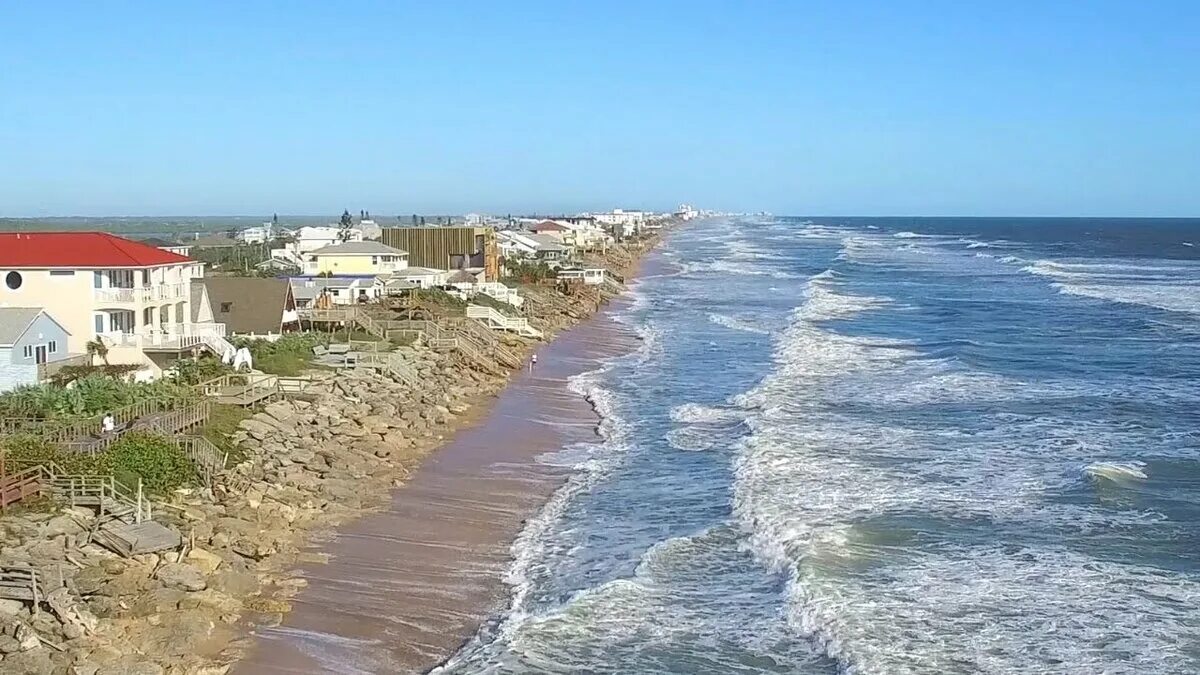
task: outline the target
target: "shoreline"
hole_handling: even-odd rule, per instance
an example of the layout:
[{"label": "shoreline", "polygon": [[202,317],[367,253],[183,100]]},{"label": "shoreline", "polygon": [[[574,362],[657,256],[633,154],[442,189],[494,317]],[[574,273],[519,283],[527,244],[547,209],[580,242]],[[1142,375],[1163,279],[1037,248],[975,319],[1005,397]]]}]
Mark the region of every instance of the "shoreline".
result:
[{"label": "shoreline", "polygon": [[407,483],[395,489],[388,509],[347,524],[321,551],[344,545],[325,565],[305,567],[310,582],[294,599],[295,608],[280,625],[257,628],[255,645],[231,672],[253,674],[361,672],[426,672],[443,664],[474,638],[482,626],[507,608],[511,592],[505,578],[511,563],[511,548],[527,523],[570,476],[570,467],[544,463],[543,456],[574,444],[601,441],[596,429],[601,419],[585,396],[567,387],[571,378],[600,368],[605,360],[636,350],[637,337],[611,317],[627,303],[618,300],[540,347],[538,369],[515,376],[477,423],[460,429],[448,443],[430,454]]}]

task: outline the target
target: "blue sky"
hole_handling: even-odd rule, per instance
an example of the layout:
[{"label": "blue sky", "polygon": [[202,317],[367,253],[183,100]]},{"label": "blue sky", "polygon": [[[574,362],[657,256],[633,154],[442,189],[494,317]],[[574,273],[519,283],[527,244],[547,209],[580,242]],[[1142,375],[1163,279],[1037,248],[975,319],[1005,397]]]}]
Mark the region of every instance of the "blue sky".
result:
[{"label": "blue sky", "polygon": [[209,2],[5,2],[0,8],[0,216],[329,213],[366,208],[377,214],[586,210],[622,205],[664,209],[684,200],[713,208],[795,214],[924,215],[1200,215],[1200,2],[420,2]]}]

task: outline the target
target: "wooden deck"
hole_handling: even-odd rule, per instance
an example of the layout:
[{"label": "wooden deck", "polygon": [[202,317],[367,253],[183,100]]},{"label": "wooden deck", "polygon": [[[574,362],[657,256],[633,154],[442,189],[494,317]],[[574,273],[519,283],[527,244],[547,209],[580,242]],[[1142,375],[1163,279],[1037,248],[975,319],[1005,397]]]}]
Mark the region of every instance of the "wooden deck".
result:
[{"label": "wooden deck", "polygon": [[152,520],[131,524],[117,520],[113,520],[100,527],[94,535],[95,541],[125,557],[176,548],[182,544],[182,537],[177,531]]},{"label": "wooden deck", "polygon": [[277,376],[260,373],[247,373],[243,374],[225,375],[196,385],[193,389],[202,395],[221,404],[247,407],[268,401],[282,394]]}]

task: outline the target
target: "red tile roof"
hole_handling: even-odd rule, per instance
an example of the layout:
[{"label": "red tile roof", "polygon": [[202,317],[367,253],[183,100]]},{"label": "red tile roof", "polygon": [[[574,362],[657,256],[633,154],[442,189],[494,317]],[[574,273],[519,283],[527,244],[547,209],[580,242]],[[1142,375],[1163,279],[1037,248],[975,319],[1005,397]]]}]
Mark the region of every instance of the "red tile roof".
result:
[{"label": "red tile roof", "polygon": [[0,268],[105,268],[142,267],[189,262],[190,258],[138,242],[102,232],[34,232],[28,233],[0,232]]},{"label": "red tile roof", "polygon": [[566,231],[568,228],[561,224],[551,220],[545,220],[538,223],[532,227],[532,231]]}]

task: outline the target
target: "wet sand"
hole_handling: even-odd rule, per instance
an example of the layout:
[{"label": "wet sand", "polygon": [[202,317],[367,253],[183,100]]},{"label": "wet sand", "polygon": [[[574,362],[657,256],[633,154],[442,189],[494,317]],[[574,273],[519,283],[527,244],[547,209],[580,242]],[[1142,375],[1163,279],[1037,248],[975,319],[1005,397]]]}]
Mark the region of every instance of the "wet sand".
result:
[{"label": "wet sand", "polygon": [[231,671],[239,675],[273,675],[300,673],[395,673],[427,671],[451,656],[488,619],[504,609],[509,599],[503,577],[510,560],[510,546],[527,518],[533,515],[565,477],[565,469],[538,462],[538,457],[576,442],[598,440],[595,429],[599,419],[582,396],[568,389],[568,377],[597,368],[603,359],[635,350],[638,340],[610,316],[624,304],[619,301],[539,349],[536,370],[518,373],[476,425],[460,430],[450,442],[427,458],[404,486],[394,490],[389,509],[347,525],[318,549],[333,557],[328,564],[311,564],[301,571],[310,584],[294,599],[294,608],[280,626],[257,628],[253,650]]}]

